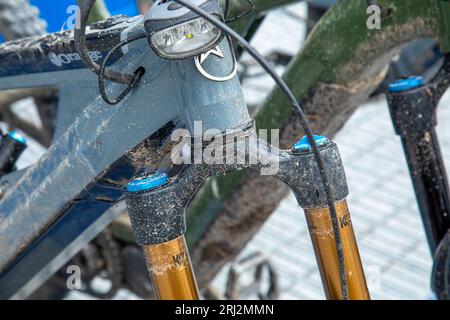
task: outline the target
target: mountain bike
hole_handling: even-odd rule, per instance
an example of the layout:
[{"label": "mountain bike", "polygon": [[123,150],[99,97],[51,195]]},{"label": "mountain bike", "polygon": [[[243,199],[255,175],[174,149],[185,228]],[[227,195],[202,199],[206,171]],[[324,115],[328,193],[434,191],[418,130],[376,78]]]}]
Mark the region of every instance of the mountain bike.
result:
[{"label": "mountain bike", "polygon": [[[303,117],[308,136],[287,152],[267,144],[256,135],[253,122],[248,113],[236,74],[237,68],[230,35],[247,43],[223,23],[224,11],[217,1],[172,2],[157,1],[145,16],[134,18],[114,18],[86,27],[89,13],[95,1],[79,1],[81,25],[74,31],[21,40],[4,45],[2,53],[4,89],[34,86],[38,75],[40,86],[58,86],[60,102],[55,138],[49,150],[37,164],[25,171],[14,171],[2,177],[2,186],[10,186],[2,200],[2,282],[2,295],[6,298],[19,287],[32,286],[36,279],[18,275],[24,272],[33,274],[50,260],[56,266],[60,249],[68,250],[83,235],[83,242],[97,228],[122,207],[125,197],[138,244],[144,246],[157,296],[162,299],[199,298],[183,236],[185,231],[184,212],[193,195],[208,177],[251,167],[263,170],[279,165],[281,170],[274,173],[296,190],[300,203],[312,212],[324,209],[328,203],[336,219],[311,221],[315,229],[338,227],[337,213],[347,217],[343,227],[349,234],[350,244],[339,245],[340,233],[316,240],[319,253],[337,238],[336,267],[324,268],[331,297],[355,298],[368,296],[362,271],[354,272],[360,276],[351,278],[348,294],[343,269],[344,250],[350,268],[362,269],[349,220],[345,200],[347,192],[344,173],[336,146],[326,138],[314,137]],[[155,173],[148,158],[137,161],[147,143],[171,144],[167,134],[185,126],[200,142],[191,144],[194,158],[198,147],[202,153],[213,145],[205,142],[231,134],[232,158],[239,155],[249,159],[257,151],[258,158],[254,163],[228,162],[216,165],[194,164],[173,165],[164,158],[159,159]],[[26,142],[14,133],[3,136],[5,144],[10,144],[7,160],[15,159]],[[283,88],[283,82],[257,52],[247,45],[247,49],[267,70]],[[84,95],[74,100],[73,93],[82,87]],[[310,179],[309,183],[299,183],[299,174]],[[317,177],[324,179],[322,187],[317,187]],[[301,109],[293,98],[293,104],[301,116]],[[322,264],[332,263],[327,254]],[[334,206],[334,196],[340,205],[338,211]],[[196,132],[196,123],[201,123],[200,133]],[[121,92],[116,98],[110,98],[115,91]],[[21,57],[20,68],[16,62],[17,56]],[[319,160],[318,167],[310,164]],[[14,229],[8,224],[14,220]],[[158,90],[152,90],[158,82]],[[242,143],[245,151],[239,150]]]},{"label": "mountain bike", "polygon": [[[326,138],[312,136],[296,100],[273,70],[235,33],[220,21],[224,11],[216,1],[177,1],[156,1],[146,16],[133,18],[114,18],[93,25],[85,32],[88,13],[94,1],[80,1],[82,25],[76,31],[23,40],[3,45],[1,49],[2,76],[0,83],[2,89],[21,87],[34,87],[38,76],[41,86],[58,86],[60,99],[55,138],[49,151],[36,165],[24,171],[15,171],[2,176],[1,184],[7,188],[0,204],[1,219],[0,282],[2,298],[20,297],[22,292],[29,292],[65,262],[67,257],[106,226],[117,213],[125,208],[123,201],[125,197],[137,240],[144,248],[157,296],[162,299],[193,299],[199,296],[183,235],[185,231],[184,211],[195,193],[208,177],[251,167],[262,170],[278,163],[280,170],[274,175],[289,186],[295,193],[300,206],[305,209],[327,298],[336,299],[365,299],[369,297],[345,199],[348,193],[344,172],[336,145]],[[268,144],[257,136],[243,100],[236,74],[236,62],[229,34],[238,39],[269,72],[288,96],[302,120],[307,136],[287,150],[281,150]],[[194,135],[187,151],[183,148],[183,157],[195,157],[195,150],[203,151],[228,134],[232,135],[233,157],[239,155],[237,146],[245,146],[244,160],[256,150],[261,158],[256,163],[170,165],[167,153],[158,159],[146,159],[146,149],[170,150],[173,143],[168,138],[175,130],[186,127]],[[3,138],[16,152],[25,142],[11,132]],[[187,51],[169,50],[174,39],[191,39]],[[393,93],[414,88],[395,83]],[[73,97],[81,88],[85,94],[75,101]],[[196,133],[195,122],[202,122],[202,129]],[[341,6],[353,6],[347,0]],[[16,63],[19,52],[22,61]],[[203,36],[199,30],[208,30]],[[105,80],[114,82],[105,86]]]}]

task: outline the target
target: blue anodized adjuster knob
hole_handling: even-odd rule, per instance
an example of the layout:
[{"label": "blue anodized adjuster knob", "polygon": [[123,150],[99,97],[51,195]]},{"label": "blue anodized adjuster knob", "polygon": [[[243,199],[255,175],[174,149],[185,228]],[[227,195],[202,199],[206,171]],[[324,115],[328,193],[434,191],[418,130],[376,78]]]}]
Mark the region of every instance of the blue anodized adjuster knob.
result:
[{"label": "blue anodized adjuster knob", "polygon": [[405,79],[400,79],[393,82],[389,85],[389,92],[392,93],[402,92],[410,90],[415,89],[423,85],[424,83],[423,77],[419,76],[412,76]]},{"label": "blue anodized adjuster knob", "polygon": [[[311,151],[312,147],[307,136],[305,136],[293,146],[292,150],[297,152],[304,151]],[[330,143],[330,141],[327,137],[315,135],[314,139],[318,147],[320,147]]]},{"label": "blue anodized adjuster knob", "polygon": [[135,179],[130,182],[127,186],[127,191],[131,193],[135,193],[152,190],[160,187],[168,183],[169,179],[168,175],[164,173],[156,173],[158,174],[153,174],[149,176]]}]

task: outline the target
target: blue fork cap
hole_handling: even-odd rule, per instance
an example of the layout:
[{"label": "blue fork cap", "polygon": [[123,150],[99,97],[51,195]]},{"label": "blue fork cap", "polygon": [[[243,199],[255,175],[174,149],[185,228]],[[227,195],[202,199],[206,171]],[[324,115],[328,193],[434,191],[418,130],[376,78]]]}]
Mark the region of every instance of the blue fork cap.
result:
[{"label": "blue fork cap", "polygon": [[132,181],[127,185],[127,191],[131,193],[137,193],[139,192],[152,190],[162,186],[168,183],[169,179],[168,175],[164,173],[157,173],[159,174],[154,174],[143,178],[139,178]]},{"label": "blue fork cap", "polygon": [[419,87],[423,85],[424,81],[423,82],[423,77],[419,76],[414,76],[404,79],[400,79],[396,81],[395,81],[389,85],[389,92],[393,93],[396,92],[401,92],[411,90]]},{"label": "blue fork cap", "polygon": [[[293,151],[309,151],[312,149],[311,145],[307,136],[304,136],[304,137],[292,147]],[[327,137],[315,135],[314,139],[318,147],[323,146],[329,143],[330,143],[330,141]]]},{"label": "blue fork cap", "polygon": [[8,135],[10,138],[20,143],[25,145],[26,143],[26,139],[21,135],[14,131],[10,131]]}]

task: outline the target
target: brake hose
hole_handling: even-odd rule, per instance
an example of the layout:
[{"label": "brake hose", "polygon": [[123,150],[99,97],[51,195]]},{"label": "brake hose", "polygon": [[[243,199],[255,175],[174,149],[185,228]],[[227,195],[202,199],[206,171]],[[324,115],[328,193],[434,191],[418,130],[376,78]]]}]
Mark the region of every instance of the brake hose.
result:
[{"label": "brake hose", "polygon": [[[92,8],[96,0],[79,0],[78,2],[80,9],[80,17],[79,22],[80,24],[76,26],[74,33],[74,41],[76,49],[79,54],[81,59],[88,68],[92,71],[98,75],[101,67],[92,60],[89,54],[89,51],[86,44],[86,36],[85,36],[87,25],[88,18]],[[128,84],[132,83],[133,79],[136,78],[134,74],[125,73],[109,70],[105,73],[104,78],[111,81],[124,84]]]},{"label": "brake hose", "polygon": [[227,25],[199,7],[185,0],[172,0],[187,8],[210,22],[226,34],[236,40],[241,47],[249,53],[272,78],[287,98],[291,105],[297,113],[300,119],[300,123],[311,145],[315,159],[317,163],[324,188],[330,213],[335,240],[338,260],[342,300],[348,300],[348,294],[346,270],[342,242],[339,227],[339,223],[335,205],[334,197],[328,175],[326,171],[326,166],[319,149],[315,141],[313,133],[308,121],[299,103],[292,92],[284,81],[269,64],[261,54],[255,49],[241,36]]},{"label": "brake hose", "polygon": [[[98,75],[99,88],[102,99],[109,105],[115,105],[122,101],[137,85],[145,72],[145,68],[141,67],[137,68],[133,73],[127,73],[110,70],[106,70],[106,66],[113,52],[132,42],[136,41],[145,37],[145,33],[135,35],[124,40],[111,49],[107,56],[103,61],[102,65],[99,65],[92,60],[89,54],[86,42],[86,31],[88,18],[91,10],[96,0],[79,0],[78,3],[80,7],[80,16],[79,23],[74,32],[74,40],[76,49],[82,61],[90,70]],[[107,96],[104,84],[104,79],[117,83],[127,85],[127,86],[118,97],[112,100]]]}]

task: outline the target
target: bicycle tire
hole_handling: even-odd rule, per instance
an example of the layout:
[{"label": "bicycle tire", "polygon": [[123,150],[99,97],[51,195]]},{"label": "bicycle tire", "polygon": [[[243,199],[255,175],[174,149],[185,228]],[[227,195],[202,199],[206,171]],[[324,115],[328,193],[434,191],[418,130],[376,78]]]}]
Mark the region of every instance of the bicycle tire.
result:
[{"label": "bicycle tire", "polygon": [[28,0],[0,0],[0,33],[6,41],[8,41],[32,36],[45,34],[47,31],[47,23],[38,17],[40,12],[38,8],[30,4]]}]

